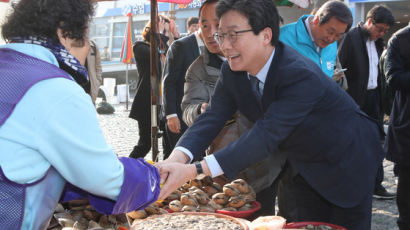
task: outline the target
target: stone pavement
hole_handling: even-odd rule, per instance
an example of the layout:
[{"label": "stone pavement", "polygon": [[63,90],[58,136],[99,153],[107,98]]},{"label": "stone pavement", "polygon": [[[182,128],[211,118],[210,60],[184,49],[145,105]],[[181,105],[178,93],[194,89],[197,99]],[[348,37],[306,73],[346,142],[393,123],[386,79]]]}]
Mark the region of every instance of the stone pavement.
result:
[{"label": "stone pavement", "polygon": [[[131,151],[138,140],[138,128],[137,123],[135,120],[128,118],[129,111],[125,111],[125,104],[123,103],[114,106],[117,112],[111,115],[97,115],[104,134],[108,143],[113,147],[115,153],[120,156],[127,156]],[[397,230],[396,220],[398,216],[397,206],[395,200],[379,200],[373,199],[372,230]],[[394,165],[390,162],[385,160],[384,163],[385,180],[383,184],[388,190],[390,192],[396,192],[397,187],[395,183],[395,178],[392,171]],[[151,153],[149,153],[145,159],[151,159]],[[130,102],[128,109],[132,108]],[[162,144],[160,140],[158,144]],[[161,145],[158,149],[162,149]]]}]

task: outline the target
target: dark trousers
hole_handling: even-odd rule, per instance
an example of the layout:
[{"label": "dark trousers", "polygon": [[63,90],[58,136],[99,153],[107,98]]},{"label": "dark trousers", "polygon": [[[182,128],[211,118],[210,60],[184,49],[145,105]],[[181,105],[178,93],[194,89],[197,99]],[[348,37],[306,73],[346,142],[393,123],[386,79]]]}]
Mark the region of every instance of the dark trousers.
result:
[{"label": "dark trousers", "polygon": [[260,204],[261,202],[261,209],[259,210],[255,213],[255,217],[261,216],[274,215],[275,215],[275,206],[277,193],[278,185],[278,181],[280,180],[276,179],[272,184],[272,185],[264,189],[256,194],[256,199]]},{"label": "dark trousers", "polygon": [[[378,124],[382,127],[383,123],[383,115],[381,111],[380,106],[381,97],[378,88],[371,90],[367,90],[365,103],[364,104],[361,109],[368,115],[372,118],[376,120]],[[376,176],[375,186],[374,191],[378,190],[383,189],[385,188],[382,186],[382,182],[384,179],[384,173],[383,164],[382,162],[379,166]],[[380,138],[382,140],[384,139],[384,135],[381,135]]]},{"label": "dark trousers", "polygon": [[400,230],[410,230],[410,167],[409,165],[399,164],[398,167],[398,175],[397,198],[397,204],[399,213],[399,217],[397,223]]},{"label": "dark trousers", "polygon": [[278,195],[279,215],[285,218],[289,222],[310,221],[314,221],[330,223],[342,226],[350,230],[370,230],[371,224],[371,217],[372,195],[370,191],[364,200],[358,205],[352,208],[342,208],[331,203],[326,200],[310,186],[300,174],[293,175],[292,171],[287,166],[279,183]]},{"label": "dark trousers", "polygon": [[151,122],[147,120],[143,121],[139,120],[137,120],[138,124],[139,134],[139,139],[137,144],[134,148],[129,156],[129,157],[134,158],[140,158],[140,157],[144,158],[147,154],[151,148]]},{"label": "dark trousers", "polygon": [[[152,145],[151,140],[152,139],[151,134],[151,119],[147,119],[149,120],[143,121],[138,120],[139,135],[139,139],[137,144],[134,148],[129,156],[129,157],[134,158],[140,158],[140,157],[144,158],[150,150]],[[163,132],[162,141],[163,150],[164,158],[165,159],[169,156],[172,150],[170,147],[169,141],[167,136],[165,132]]]}]

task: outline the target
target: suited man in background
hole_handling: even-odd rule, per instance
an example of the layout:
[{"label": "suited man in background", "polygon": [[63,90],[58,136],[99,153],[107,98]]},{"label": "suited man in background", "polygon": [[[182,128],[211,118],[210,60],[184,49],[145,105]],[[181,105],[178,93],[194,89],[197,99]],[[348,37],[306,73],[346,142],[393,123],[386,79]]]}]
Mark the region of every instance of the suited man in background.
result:
[{"label": "suited man in background", "polygon": [[[357,27],[351,29],[341,41],[338,52],[338,57],[343,68],[347,68],[345,74],[348,86],[348,93],[365,113],[374,119],[382,126],[383,112],[384,103],[381,92],[384,84],[384,80],[381,74],[378,70],[379,58],[383,52],[384,42],[382,38],[394,23],[394,18],[391,11],[385,5],[376,5],[367,13],[366,22],[359,23]],[[383,166],[381,162],[375,180],[374,197],[382,199],[393,199],[396,195],[389,192],[383,187],[382,183],[384,176]],[[379,138],[384,140],[384,134]]]},{"label": "suited man in background", "polygon": [[410,229],[410,202],[409,198],[410,190],[410,143],[409,139],[410,131],[410,116],[408,116],[410,109],[410,47],[410,22],[409,25],[396,32],[391,38],[388,43],[386,58],[384,67],[386,76],[389,81],[389,85],[395,93],[392,111],[390,117],[390,122],[387,134],[385,148],[387,152],[387,159],[396,163],[398,170],[397,201],[397,205],[399,213],[399,217],[397,223],[400,230],[406,230]]},{"label": "suited man in background", "polygon": [[[204,113],[200,115],[182,137],[168,159],[158,164],[162,180],[166,182],[161,191],[160,198],[164,198],[188,180],[195,178],[199,173],[214,177],[223,174],[230,179],[234,178],[240,170],[273,154],[284,152],[288,157],[279,186],[279,213],[289,221],[320,221],[334,223],[352,230],[369,230],[371,223],[372,194],[377,166],[383,158],[383,151],[379,143],[378,127],[339,86],[324,74],[317,65],[291,48],[278,41],[279,33],[278,12],[272,0],[219,0],[216,10],[220,23],[217,37],[222,51],[228,62],[224,62],[213,96]],[[221,129],[225,123],[238,110],[256,124],[236,141],[202,160],[193,164],[185,164],[204,151]]]},{"label": "suited man in background", "polygon": [[184,93],[184,89],[185,75],[188,68],[199,55],[204,46],[203,42],[213,42],[212,46],[218,46],[215,41],[209,41],[210,39],[203,36],[202,31],[209,30],[218,25],[218,20],[214,21],[215,15],[215,7],[217,0],[206,0],[201,7],[199,11],[199,24],[200,30],[193,34],[175,41],[170,47],[166,56],[166,61],[163,78],[163,113],[166,118],[166,129],[171,148],[173,148],[182,134],[183,134],[187,127],[182,118],[181,104]]}]

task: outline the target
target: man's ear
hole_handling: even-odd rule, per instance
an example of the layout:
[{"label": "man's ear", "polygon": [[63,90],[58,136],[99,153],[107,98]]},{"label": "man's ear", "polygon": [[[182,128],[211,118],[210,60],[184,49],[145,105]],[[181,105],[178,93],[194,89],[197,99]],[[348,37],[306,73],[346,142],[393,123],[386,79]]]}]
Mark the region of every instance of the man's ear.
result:
[{"label": "man's ear", "polygon": [[273,32],[272,34],[272,29],[270,27],[266,27],[265,29],[261,31],[261,32],[263,36],[263,41],[264,45],[267,45],[271,43]]},{"label": "man's ear", "polygon": [[72,42],[68,41],[68,39],[63,37],[63,33],[61,28],[58,28],[57,31],[57,35],[61,44],[69,51],[71,48],[71,43]]},{"label": "man's ear", "polygon": [[314,16],[313,20],[313,24],[316,25],[320,24],[319,23],[319,16]]},{"label": "man's ear", "polygon": [[373,19],[369,18],[366,23],[368,25],[366,26],[371,26],[372,22],[372,20]]}]

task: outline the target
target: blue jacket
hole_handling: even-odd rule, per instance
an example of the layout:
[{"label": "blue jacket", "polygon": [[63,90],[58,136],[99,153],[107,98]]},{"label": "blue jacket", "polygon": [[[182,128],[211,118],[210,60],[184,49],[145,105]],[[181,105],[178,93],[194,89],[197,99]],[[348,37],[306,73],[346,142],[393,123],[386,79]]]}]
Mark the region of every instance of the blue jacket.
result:
[{"label": "blue jacket", "polygon": [[337,42],[332,43],[326,47],[321,49],[320,53],[317,52],[314,44],[305,26],[304,20],[311,15],[303,15],[298,21],[281,27],[280,30],[280,35],[279,39],[286,44],[290,46],[303,55],[309,58],[317,64],[327,76],[332,77],[334,72],[334,68],[336,60],[337,54]]}]

